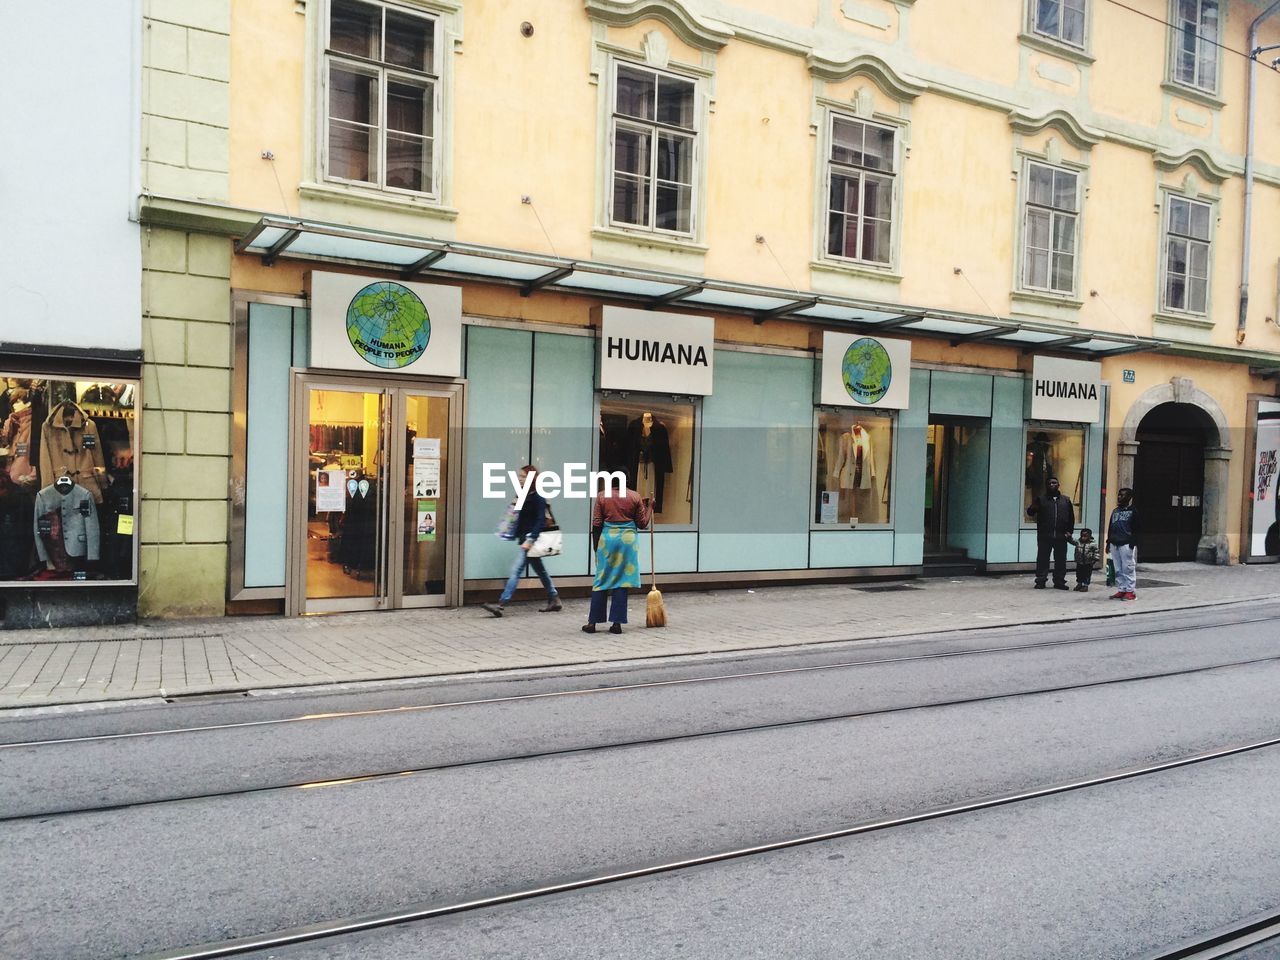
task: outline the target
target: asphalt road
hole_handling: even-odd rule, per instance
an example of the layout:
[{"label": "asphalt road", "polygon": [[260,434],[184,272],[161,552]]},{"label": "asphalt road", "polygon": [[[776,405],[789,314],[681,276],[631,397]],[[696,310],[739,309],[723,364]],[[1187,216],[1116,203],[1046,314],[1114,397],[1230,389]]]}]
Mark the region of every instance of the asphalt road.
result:
[{"label": "asphalt road", "polygon": [[[0,750],[0,955],[29,958],[121,957],[421,904],[440,905],[765,843],[1069,781],[1280,736],[1279,604],[1094,624],[1004,631],[732,659],[325,694],[0,719],[0,743],[252,722],[256,725]],[[1062,795],[439,920],[260,954],[264,956],[624,956],[1125,957],[1280,905],[1280,746]],[[779,670],[793,671],[690,683],[672,681]],[[120,809],[58,814],[58,810],[132,803]],[[353,783],[349,778],[416,770]]]}]

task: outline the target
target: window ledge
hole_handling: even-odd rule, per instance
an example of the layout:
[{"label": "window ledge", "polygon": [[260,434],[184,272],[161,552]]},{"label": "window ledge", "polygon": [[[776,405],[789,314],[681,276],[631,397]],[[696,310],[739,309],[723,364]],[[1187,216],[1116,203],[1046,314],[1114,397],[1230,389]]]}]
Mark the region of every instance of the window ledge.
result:
[{"label": "window ledge", "polygon": [[1174,81],[1166,80],[1161,85],[1162,89],[1167,93],[1173,96],[1192,101],[1216,110],[1223,108],[1227,104],[1222,99],[1210,92]]},{"label": "window ledge", "polygon": [[1216,325],[1215,321],[1203,315],[1168,311],[1158,311],[1152,315],[1155,322],[1171,324],[1201,330],[1213,329]]},{"label": "window ledge", "polygon": [[399,194],[325,182],[304,182],[299,185],[298,192],[304,198],[331,201],[403,211],[412,210],[426,216],[445,221],[455,221],[460,212],[455,208],[442,205],[437,201],[405,194]]},{"label": "window ledge", "polygon": [[811,260],[810,269],[815,272],[827,272],[870,279],[897,284],[901,282],[904,276],[891,265],[879,266],[869,263],[831,259]]},{"label": "window ledge", "polygon": [[1025,31],[1018,34],[1018,41],[1026,46],[1031,47],[1041,52],[1085,66],[1093,64],[1096,58],[1083,49],[1039,34]]},{"label": "window ledge", "polygon": [[1072,295],[1056,294],[1041,291],[1025,290],[1016,290],[1011,293],[1011,300],[1015,303],[1020,303],[1034,305],[1047,305],[1072,310],[1078,310],[1084,305],[1084,301]]},{"label": "window ledge", "polygon": [[593,228],[592,237],[650,247],[657,247],[667,250],[705,254],[710,249],[707,245],[698,243],[692,238],[684,238],[663,233],[644,231],[634,231],[612,226]]}]

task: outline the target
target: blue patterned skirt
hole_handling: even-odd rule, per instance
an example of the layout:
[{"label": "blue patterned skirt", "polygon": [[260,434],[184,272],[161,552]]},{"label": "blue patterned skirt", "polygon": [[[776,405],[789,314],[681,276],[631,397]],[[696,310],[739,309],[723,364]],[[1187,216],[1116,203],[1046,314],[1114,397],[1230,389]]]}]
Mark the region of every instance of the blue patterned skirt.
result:
[{"label": "blue patterned skirt", "polygon": [[638,553],[639,534],[636,524],[632,520],[624,523],[605,522],[596,555],[596,572],[592,591],[607,591],[619,588],[639,588],[641,584]]}]

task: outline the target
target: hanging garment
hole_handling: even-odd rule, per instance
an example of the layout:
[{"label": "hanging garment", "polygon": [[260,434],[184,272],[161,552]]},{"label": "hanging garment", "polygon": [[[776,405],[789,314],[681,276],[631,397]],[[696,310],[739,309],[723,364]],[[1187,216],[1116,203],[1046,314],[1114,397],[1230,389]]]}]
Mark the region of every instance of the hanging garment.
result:
[{"label": "hanging garment", "polygon": [[842,433],[839,438],[833,475],[841,489],[869,490],[873,488],[876,477],[876,467],[870,433],[856,425],[852,431]]},{"label": "hanging garment", "polygon": [[0,468],[0,581],[17,579],[30,572],[33,565],[33,531],[30,519],[33,507],[33,496],[13,483],[8,473]]},{"label": "hanging garment", "polygon": [[19,409],[14,409],[0,428],[0,446],[9,449],[7,474],[10,480],[19,486],[34,487],[37,481],[37,472],[33,461],[34,453],[32,439],[34,416],[33,408],[29,405]]},{"label": "hanging garment", "polygon": [[54,564],[53,569],[70,569],[57,564],[78,560],[98,561],[100,554],[100,529],[96,503],[90,490],[74,483],[69,492],[63,495],[52,484],[40,490],[35,499],[34,526],[37,553],[41,561]]},{"label": "hanging garment", "polygon": [[[655,512],[662,512],[663,494],[665,475],[674,471],[668,430],[663,423],[655,419],[648,434],[644,434],[642,417],[630,422],[628,429],[628,446],[629,468],[628,477],[642,493],[653,492]],[[650,472],[643,471],[643,465],[649,465]]]},{"label": "hanging garment", "polygon": [[101,441],[96,425],[74,401],[63,401],[52,410],[44,425],[40,457],[40,476],[44,482],[51,484],[64,473],[90,493],[95,503],[101,503],[106,474]]}]

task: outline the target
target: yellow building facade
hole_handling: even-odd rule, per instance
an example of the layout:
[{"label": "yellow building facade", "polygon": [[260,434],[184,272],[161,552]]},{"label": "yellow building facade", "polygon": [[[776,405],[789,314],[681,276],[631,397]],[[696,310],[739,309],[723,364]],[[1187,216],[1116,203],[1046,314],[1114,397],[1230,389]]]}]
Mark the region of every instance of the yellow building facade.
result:
[{"label": "yellow building facade", "polygon": [[[1025,508],[1054,473],[1075,504],[1076,526],[1102,527],[1120,486],[1136,488],[1147,559],[1237,562],[1275,557],[1274,450],[1280,190],[1280,76],[1249,59],[1250,47],[1280,42],[1280,23],[1246,0],[964,0],[539,0],[521,5],[467,0],[149,0],[143,91],[144,407],[139,611],[155,615],[388,608],[478,601],[503,583],[509,550],[492,532],[505,501],[482,495],[485,463],[614,469],[661,500],[653,562],[670,582],[825,579],[949,570],[1020,571],[1036,561],[1036,529]],[[591,582],[585,501],[557,506],[566,549],[548,565],[570,588]],[[376,288],[431,316],[420,338],[388,313],[366,330],[359,297]],[[678,347],[706,336],[712,370],[680,370]]]}]

